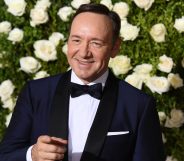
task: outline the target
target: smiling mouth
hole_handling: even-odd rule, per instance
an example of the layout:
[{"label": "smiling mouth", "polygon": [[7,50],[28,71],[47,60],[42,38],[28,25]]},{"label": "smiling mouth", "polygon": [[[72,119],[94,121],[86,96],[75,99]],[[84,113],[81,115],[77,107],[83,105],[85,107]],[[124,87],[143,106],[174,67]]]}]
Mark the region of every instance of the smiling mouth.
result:
[{"label": "smiling mouth", "polygon": [[86,65],[94,63],[94,60],[85,60],[75,59],[81,64]]}]

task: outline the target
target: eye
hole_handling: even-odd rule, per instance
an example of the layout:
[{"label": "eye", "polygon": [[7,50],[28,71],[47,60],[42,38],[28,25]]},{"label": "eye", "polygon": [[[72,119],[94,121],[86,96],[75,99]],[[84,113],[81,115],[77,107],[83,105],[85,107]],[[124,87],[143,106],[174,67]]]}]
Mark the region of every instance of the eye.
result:
[{"label": "eye", "polygon": [[103,44],[101,42],[93,41],[91,42],[90,43],[90,44],[92,47],[99,48],[103,46]]},{"label": "eye", "polygon": [[79,39],[72,39],[72,41],[71,39],[72,43],[77,44],[75,45],[80,44],[81,40]]}]

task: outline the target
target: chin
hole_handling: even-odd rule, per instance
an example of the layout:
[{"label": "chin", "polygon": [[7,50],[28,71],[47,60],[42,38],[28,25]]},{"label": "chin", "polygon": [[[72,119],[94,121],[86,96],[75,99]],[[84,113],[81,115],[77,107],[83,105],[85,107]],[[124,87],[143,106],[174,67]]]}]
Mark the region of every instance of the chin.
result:
[{"label": "chin", "polygon": [[86,82],[90,82],[94,80],[91,78],[93,78],[90,74],[82,73],[76,73],[76,74],[78,77],[79,78],[84,81]]}]

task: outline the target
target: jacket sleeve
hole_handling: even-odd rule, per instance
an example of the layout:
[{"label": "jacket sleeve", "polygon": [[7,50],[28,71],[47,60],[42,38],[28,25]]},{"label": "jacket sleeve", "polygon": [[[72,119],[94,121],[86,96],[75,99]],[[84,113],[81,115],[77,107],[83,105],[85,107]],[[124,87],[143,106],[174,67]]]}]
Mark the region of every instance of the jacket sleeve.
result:
[{"label": "jacket sleeve", "polygon": [[21,93],[18,98],[10,123],[6,131],[6,133],[0,145],[0,160],[3,161],[26,161],[26,155],[27,151],[30,146],[30,139],[32,123],[32,115],[33,111],[31,99],[30,95],[29,84],[27,84],[23,89]]},{"label": "jacket sleeve", "polygon": [[161,131],[158,114],[155,105],[155,101],[151,98],[149,98],[147,102],[140,120],[136,142],[134,154],[133,159],[133,161],[165,161],[164,147],[163,144],[162,140]]}]

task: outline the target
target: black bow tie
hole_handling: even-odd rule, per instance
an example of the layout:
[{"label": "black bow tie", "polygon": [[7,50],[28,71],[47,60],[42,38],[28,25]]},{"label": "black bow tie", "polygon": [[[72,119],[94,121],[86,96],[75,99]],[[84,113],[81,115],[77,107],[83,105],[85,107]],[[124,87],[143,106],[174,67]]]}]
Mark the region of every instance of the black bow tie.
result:
[{"label": "black bow tie", "polygon": [[84,94],[88,94],[97,99],[101,99],[102,93],[102,84],[100,83],[95,84],[90,86],[88,85],[81,85],[74,83],[71,82],[71,96],[72,98],[77,97]]}]

